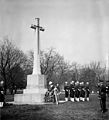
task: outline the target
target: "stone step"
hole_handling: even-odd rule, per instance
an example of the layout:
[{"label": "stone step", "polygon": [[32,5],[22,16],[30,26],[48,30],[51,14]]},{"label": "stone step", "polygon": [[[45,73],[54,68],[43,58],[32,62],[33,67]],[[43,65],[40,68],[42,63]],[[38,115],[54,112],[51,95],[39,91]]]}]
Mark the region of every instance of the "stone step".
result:
[{"label": "stone step", "polygon": [[31,93],[33,94],[15,94],[14,97],[14,103],[17,104],[33,104],[44,103],[44,100],[45,94],[36,93],[38,94],[34,93]]}]

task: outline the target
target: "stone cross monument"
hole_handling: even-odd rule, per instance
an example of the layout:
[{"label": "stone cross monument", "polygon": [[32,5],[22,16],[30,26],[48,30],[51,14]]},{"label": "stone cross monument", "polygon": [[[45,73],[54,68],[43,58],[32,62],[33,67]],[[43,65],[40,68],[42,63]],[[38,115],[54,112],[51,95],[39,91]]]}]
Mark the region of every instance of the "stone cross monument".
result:
[{"label": "stone cross monument", "polygon": [[[14,97],[14,102],[20,104],[35,104],[44,103],[44,98],[46,90],[46,85],[45,76],[43,75],[41,75],[40,64],[40,42],[39,35],[40,31],[44,31],[44,29],[43,28],[39,26],[39,20],[41,19],[37,18],[36,17],[37,23],[38,24],[33,25],[32,23],[31,27],[34,31],[35,32],[34,39],[35,37],[34,50],[34,58],[33,67],[33,71],[32,75],[28,75],[27,78],[27,84],[26,89],[23,90],[23,94],[16,94]],[[37,40],[36,38],[37,35]]]},{"label": "stone cross monument", "polygon": [[[35,35],[36,37],[37,35],[37,40],[35,40],[35,42],[34,46],[35,44],[34,49],[34,59],[33,70],[33,74],[41,74],[40,65],[40,40],[39,35],[40,31],[44,31],[44,29],[43,28],[39,26],[39,20],[41,19],[37,18],[36,17],[37,21],[37,25],[33,25],[32,23],[31,28],[34,29]],[[36,32],[36,30],[37,30],[37,31]]]}]

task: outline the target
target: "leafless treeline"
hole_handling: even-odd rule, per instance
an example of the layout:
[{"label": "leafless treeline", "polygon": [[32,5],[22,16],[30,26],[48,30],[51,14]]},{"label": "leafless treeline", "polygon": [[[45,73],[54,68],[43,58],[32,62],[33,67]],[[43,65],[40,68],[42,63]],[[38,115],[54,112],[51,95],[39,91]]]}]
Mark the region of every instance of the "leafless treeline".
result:
[{"label": "leafless treeline", "polygon": [[[57,83],[61,85],[63,85],[65,81],[67,81],[69,82],[73,80],[76,81],[85,81],[83,82],[89,81],[91,86],[91,89],[95,89],[97,83],[100,79],[105,80],[107,79],[106,68],[104,64],[104,66],[99,62],[91,62],[90,64],[84,65],[83,66],[78,64],[78,63],[72,61],[72,64],[69,63],[64,60],[64,57],[57,53],[55,49],[50,48],[49,50],[43,51],[40,52],[41,72],[43,74],[46,76],[47,82],[51,81],[55,84]],[[26,77],[28,74],[32,74],[33,60],[34,58],[33,51],[29,51],[28,54],[26,54],[15,46],[12,42],[7,39],[4,39],[1,44],[0,47],[0,81],[2,81],[3,79],[4,83],[5,92],[6,94],[6,90],[9,89],[10,89],[12,92],[15,87],[20,88],[24,88],[26,85]]]}]

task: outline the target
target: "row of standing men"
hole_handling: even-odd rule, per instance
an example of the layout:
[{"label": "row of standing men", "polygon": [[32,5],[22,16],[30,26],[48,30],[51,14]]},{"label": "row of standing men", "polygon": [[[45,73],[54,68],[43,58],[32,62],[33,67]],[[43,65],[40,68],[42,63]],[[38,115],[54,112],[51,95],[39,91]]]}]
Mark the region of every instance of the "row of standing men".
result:
[{"label": "row of standing men", "polygon": [[[89,81],[88,83],[87,81],[85,86],[84,82],[79,83],[78,81],[76,82],[72,81],[69,86],[68,83],[69,82],[65,82],[64,88],[65,96],[65,101],[68,101],[70,96],[70,99],[72,102],[77,101],[77,102],[81,101],[85,101],[85,100],[89,101],[89,93],[90,95],[89,86]],[[58,102],[59,100],[59,94],[61,93],[60,90],[59,84],[58,83],[55,87],[51,81],[49,82],[49,86],[48,90],[45,95],[46,100],[44,100],[49,102],[49,100],[54,100],[52,101]]]},{"label": "row of standing men", "polygon": [[66,83],[65,81],[64,92],[65,90],[65,101],[68,101],[69,96],[70,97],[70,101],[74,102],[75,101],[79,102],[80,101],[89,101],[89,96],[90,92],[89,87],[89,82],[86,82],[86,84],[83,82],[75,81],[77,82],[72,81],[69,86],[67,81]]}]

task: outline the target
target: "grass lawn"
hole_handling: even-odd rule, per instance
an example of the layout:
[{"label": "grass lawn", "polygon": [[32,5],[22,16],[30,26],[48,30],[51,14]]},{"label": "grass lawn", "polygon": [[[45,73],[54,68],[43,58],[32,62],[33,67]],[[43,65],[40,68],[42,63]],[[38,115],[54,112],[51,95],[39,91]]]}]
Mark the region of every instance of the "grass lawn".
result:
[{"label": "grass lawn", "polygon": [[[69,101],[65,103],[61,103],[58,105],[53,104],[37,105],[8,105],[3,108],[0,110],[1,114],[1,120],[109,120],[109,111],[105,113],[104,114],[100,112],[100,107],[99,102],[97,98],[97,95],[91,95],[91,98],[89,102],[75,102],[73,103]],[[109,109],[109,97],[107,100],[107,108]],[[63,95],[61,98],[62,99]]]}]

